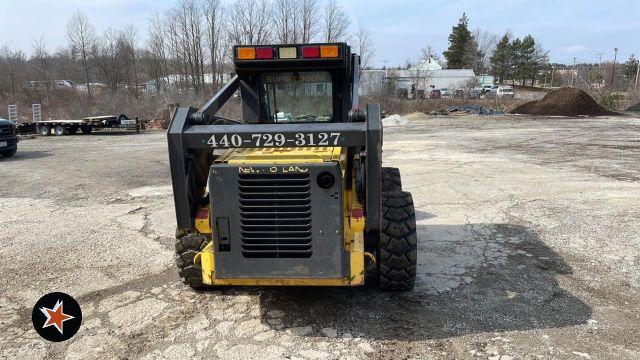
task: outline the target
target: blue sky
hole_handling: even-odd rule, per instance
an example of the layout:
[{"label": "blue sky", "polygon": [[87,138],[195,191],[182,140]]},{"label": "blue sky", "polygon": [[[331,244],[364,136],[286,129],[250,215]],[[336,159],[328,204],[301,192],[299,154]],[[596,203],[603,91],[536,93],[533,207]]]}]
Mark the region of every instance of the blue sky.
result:
[{"label": "blue sky", "polygon": [[[494,1],[472,0],[407,0],[393,1],[371,0],[346,0],[340,2],[352,19],[354,30],[360,24],[368,26],[377,45],[377,51],[373,65],[401,65],[408,59],[418,59],[420,48],[431,45],[440,53],[446,49],[448,33],[464,11],[469,16],[471,29],[478,27],[502,35],[507,29],[521,37],[530,33],[548,49],[552,61],[572,63],[574,56],[580,61],[594,62],[598,60],[597,54],[602,53],[603,60],[612,60],[614,47],[619,47],[619,58],[625,61],[632,52],[640,56],[640,0],[581,1],[575,0],[558,1],[544,0],[502,0]],[[43,35],[51,49],[65,45],[65,23],[71,13],[79,9],[87,14],[99,32],[109,26],[114,28],[134,24],[143,40],[148,19],[152,11],[166,9],[172,6],[174,0],[59,0],[55,1],[37,0],[0,0],[0,12],[3,16],[0,34],[0,46],[6,45],[21,48],[29,54],[33,38]]]}]

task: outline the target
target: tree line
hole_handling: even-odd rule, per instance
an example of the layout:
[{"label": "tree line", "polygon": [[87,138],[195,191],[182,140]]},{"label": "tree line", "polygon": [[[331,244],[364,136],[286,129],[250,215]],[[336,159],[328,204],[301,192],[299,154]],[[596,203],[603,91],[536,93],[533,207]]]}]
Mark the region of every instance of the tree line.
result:
[{"label": "tree line", "polygon": [[144,43],[137,28],[132,25],[119,29],[107,28],[99,34],[89,18],[81,12],[74,13],[68,20],[66,26],[67,45],[51,53],[42,37],[33,41],[32,54],[28,58],[22,50],[3,47],[0,51],[0,98],[15,97],[33,79],[44,88],[46,99],[50,96],[56,79],[68,79],[85,85],[87,96],[92,98],[95,83],[103,84],[112,93],[124,90],[137,97],[146,81],[153,79],[159,91],[169,91],[166,79],[169,75],[175,75],[173,88],[186,89],[198,93],[221,86],[223,74],[230,72],[231,48],[236,44],[335,42],[342,41],[349,42],[362,57],[362,67],[367,65],[375,50],[369,31],[365,26],[352,30],[352,21],[337,0],[238,0],[228,3],[217,0],[178,0],[173,7],[163,12],[155,12],[146,23],[146,35]]},{"label": "tree line", "polygon": [[457,25],[453,26],[449,39],[449,48],[443,53],[449,69],[473,69],[478,74],[491,73],[501,82],[507,80],[520,81],[523,86],[529,80],[534,83],[539,72],[548,62],[548,53],[531,35],[527,35],[523,39],[515,38],[509,31],[498,41],[496,36],[485,31],[478,29],[472,33],[469,29],[469,19],[464,13]]}]

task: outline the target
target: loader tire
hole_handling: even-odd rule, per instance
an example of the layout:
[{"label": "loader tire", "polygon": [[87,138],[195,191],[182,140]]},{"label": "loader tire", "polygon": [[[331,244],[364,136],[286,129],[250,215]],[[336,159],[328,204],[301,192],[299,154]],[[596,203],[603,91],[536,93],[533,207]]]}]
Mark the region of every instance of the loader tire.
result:
[{"label": "loader tire", "polygon": [[379,288],[383,290],[398,291],[407,291],[413,289],[416,275],[417,257],[417,241],[414,205],[410,193],[401,191],[389,192],[382,192],[382,226],[380,238],[378,257],[378,268]]},{"label": "loader tire", "polygon": [[400,172],[398,168],[388,167],[382,167],[382,190],[387,192],[402,191],[402,186]]},{"label": "loader tire", "polygon": [[175,261],[178,268],[179,275],[184,283],[194,289],[206,287],[206,285],[202,283],[202,274],[201,269],[197,268],[194,263],[194,257],[199,252],[208,244],[209,240],[206,236],[199,234],[186,234],[176,238],[175,246],[176,254]]}]

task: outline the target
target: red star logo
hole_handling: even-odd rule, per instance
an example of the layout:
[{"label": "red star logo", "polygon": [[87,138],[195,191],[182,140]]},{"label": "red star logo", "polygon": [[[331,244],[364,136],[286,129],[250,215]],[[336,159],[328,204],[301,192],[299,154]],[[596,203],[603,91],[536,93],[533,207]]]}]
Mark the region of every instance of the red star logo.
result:
[{"label": "red star logo", "polygon": [[42,328],[45,328],[50,326],[54,326],[62,335],[63,333],[63,322],[74,318],[74,317],[63,312],[63,302],[60,300],[58,300],[52,310],[45,307],[40,308],[41,312],[48,318]]}]

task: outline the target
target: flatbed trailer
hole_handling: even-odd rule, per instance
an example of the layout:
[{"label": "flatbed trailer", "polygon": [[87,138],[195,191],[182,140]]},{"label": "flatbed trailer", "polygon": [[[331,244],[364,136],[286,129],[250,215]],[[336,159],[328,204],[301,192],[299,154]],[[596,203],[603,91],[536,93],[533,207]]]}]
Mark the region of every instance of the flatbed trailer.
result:
[{"label": "flatbed trailer", "polygon": [[126,115],[122,114],[118,116],[113,115],[101,116],[87,117],[80,120],[43,120],[35,122],[37,133],[43,136],[49,136],[53,132],[56,136],[71,135],[76,134],[79,130],[84,134],[89,134],[97,130],[113,129],[134,130],[139,133],[143,128],[143,124],[140,123],[137,118],[129,119]]}]

